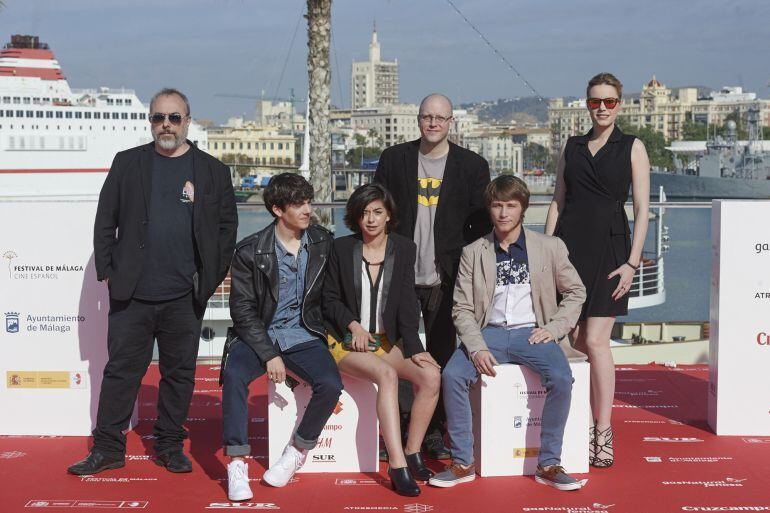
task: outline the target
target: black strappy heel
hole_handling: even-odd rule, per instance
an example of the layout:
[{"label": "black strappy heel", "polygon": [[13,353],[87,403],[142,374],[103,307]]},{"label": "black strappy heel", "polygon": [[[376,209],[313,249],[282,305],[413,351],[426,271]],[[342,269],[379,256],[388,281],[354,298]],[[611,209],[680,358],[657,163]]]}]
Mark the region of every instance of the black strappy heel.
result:
[{"label": "black strappy heel", "polygon": [[[598,468],[606,468],[612,466],[614,462],[614,451],[613,444],[614,436],[611,426],[602,431],[596,430],[596,449],[594,461],[592,465]],[[603,439],[603,443],[599,442]]]}]

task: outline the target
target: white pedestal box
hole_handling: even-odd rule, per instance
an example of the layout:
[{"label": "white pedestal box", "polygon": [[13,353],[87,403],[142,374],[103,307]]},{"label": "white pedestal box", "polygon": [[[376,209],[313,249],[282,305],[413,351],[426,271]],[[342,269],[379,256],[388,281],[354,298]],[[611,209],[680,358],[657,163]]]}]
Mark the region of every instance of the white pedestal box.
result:
[{"label": "white pedestal box", "polygon": [[[539,375],[526,367],[514,364],[504,364],[496,367],[497,377],[483,376],[471,390],[471,403],[473,414],[474,454],[477,472],[483,477],[492,476],[533,475],[536,470],[540,444],[540,423],[546,390],[541,386]],[[573,362],[569,364],[574,378],[571,406],[564,434],[561,464],[568,473],[588,473],[588,447],[590,412],[589,392],[590,378],[588,362]]]},{"label": "white pedestal box", "polygon": [[[368,472],[377,472],[379,468],[379,427],[376,409],[376,386],[372,383],[342,374],[344,388],[334,412],[323,429],[315,449],[310,451],[305,466],[298,472],[313,473]],[[268,414],[269,466],[273,465],[281,455],[300,422],[311,396],[312,388],[307,384],[288,372],[299,382],[292,391],[286,383],[277,384],[268,382]]]},{"label": "white pedestal box", "polygon": [[712,204],[712,258],[710,320],[708,420],[716,435],[770,436],[770,399],[767,392],[770,388],[770,304],[770,235],[766,227],[770,214],[770,201],[757,201],[715,200]]},{"label": "white pedestal box", "polygon": [[[104,366],[107,361],[107,332],[109,301],[107,285],[97,281],[93,253],[93,228],[97,201],[67,201],[60,198],[0,201],[0,314],[5,320],[4,329],[0,329],[0,372],[2,379],[0,386],[0,435],[88,436],[95,426]],[[138,416],[135,406],[129,428],[137,424]]]}]

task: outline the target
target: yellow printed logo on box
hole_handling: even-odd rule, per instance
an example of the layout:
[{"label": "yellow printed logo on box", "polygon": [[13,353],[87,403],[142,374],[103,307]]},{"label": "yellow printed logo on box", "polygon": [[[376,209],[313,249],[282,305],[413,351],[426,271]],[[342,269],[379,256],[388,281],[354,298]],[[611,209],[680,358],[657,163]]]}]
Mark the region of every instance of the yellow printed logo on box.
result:
[{"label": "yellow printed logo on box", "polygon": [[86,388],[82,372],[58,371],[7,371],[6,376],[6,386],[10,389],[29,389],[36,388],[55,389]]},{"label": "yellow printed logo on box", "polygon": [[513,453],[513,458],[528,458],[537,457],[539,454],[539,447],[527,447],[525,448],[514,448]]}]

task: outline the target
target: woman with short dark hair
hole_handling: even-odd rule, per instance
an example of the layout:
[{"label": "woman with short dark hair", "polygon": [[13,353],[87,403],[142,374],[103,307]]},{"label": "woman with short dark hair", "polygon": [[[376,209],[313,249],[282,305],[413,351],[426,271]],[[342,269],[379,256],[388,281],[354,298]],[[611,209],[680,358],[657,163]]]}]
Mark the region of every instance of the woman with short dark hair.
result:
[{"label": "woman with short dark hair", "polygon": [[[420,447],[438,400],[440,385],[440,367],[424,348],[418,334],[419,324],[419,308],[414,288],[416,249],[414,241],[389,231],[396,221],[395,207],[390,193],[381,184],[368,184],[355,189],[346,206],[345,222],[354,234],[334,240],[324,284],[324,314],[330,350],[341,372],[378,384],[377,411],[383,438],[389,455],[389,474],[393,488],[401,495],[416,496],[421,492],[414,479],[427,481],[433,474],[423,463],[420,453]],[[406,447],[402,448],[398,399],[398,378],[408,380],[413,384],[415,395]]]}]

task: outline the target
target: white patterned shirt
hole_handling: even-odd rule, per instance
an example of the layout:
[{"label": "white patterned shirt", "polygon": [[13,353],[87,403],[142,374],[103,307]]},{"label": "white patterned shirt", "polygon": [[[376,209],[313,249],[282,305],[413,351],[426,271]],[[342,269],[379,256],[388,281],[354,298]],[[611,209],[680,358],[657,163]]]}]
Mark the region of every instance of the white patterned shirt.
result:
[{"label": "white patterned shirt", "polygon": [[535,327],[537,323],[532,301],[529,267],[524,231],[523,228],[517,241],[509,245],[507,251],[502,249],[495,236],[495,248],[497,276],[488,325],[510,329]]}]

